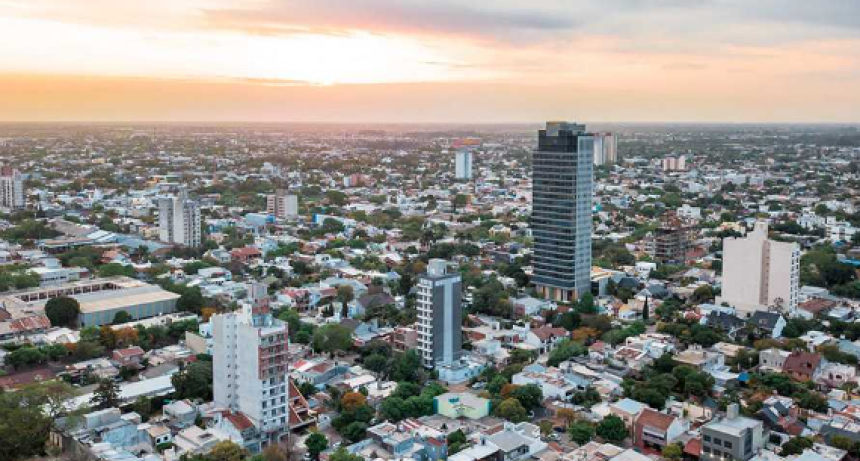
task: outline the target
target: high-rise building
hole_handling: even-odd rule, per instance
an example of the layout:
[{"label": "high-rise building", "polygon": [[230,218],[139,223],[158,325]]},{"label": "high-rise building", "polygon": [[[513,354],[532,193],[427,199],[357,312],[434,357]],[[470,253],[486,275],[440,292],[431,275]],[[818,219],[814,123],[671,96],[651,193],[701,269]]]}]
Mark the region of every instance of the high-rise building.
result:
[{"label": "high-rise building", "polygon": [[686,221],[682,219],[674,212],[670,211],[664,215],[659,226],[645,238],[646,251],[651,258],[660,263],[681,264],[685,262],[688,253],[692,247],[693,227]]},{"label": "high-rise building", "polygon": [[594,137],[585,132],[585,126],[566,122],[547,122],[546,129],[539,131],[538,147],[533,156],[533,194],[531,223],[534,239],[533,276],[532,280],[538,292],[544,297],[559,301],[572,301],[590,290],[592,213]]},{"label": "high-rise building", "polygon": [[679,156],[669,156],[662,159],[662,169],[667,172],[676,171],[686,171],[688,168],[686,155],[681,155]]},{"label": "high-rise building", "polygon": [[292,194],[288,194],[288,191],[284,189],[277,189],[275,194],[267,195],[267,213],[274,216],[279,219],[283,219],[295,217],[298,215],[298,200],[297,195]]},{"label": "high-rise building", "polygon": [[180,188],[176,195],[158,198],[159,212],[159,239],[164,242],[177,244],[189,247],[200,247],[202,238],[201,233],[201,218],[199,205],[194,201],[188,198],[186,189]]},{"label": "high-rise building", "polygon": [[472,179],[473,175],[472,168],[473,170],[473,155],[472,151],[462,150],[457,152],[456,153],[456,160],[455,171],[456,179],[461,179],[468,180]]},{"label": "high-rise building", "polygon": [[417,285],[418,291],[417,299],[418,321],[418,347],[424,366],[428,368],[456,363],[462,355],[462,309],[461,305],[462,289],[461,276],[457,273],[447,273],[447,261],[440,259],[433,259],[428,262],[427,273],[420,277]]},{"label": "high-rise building", "polygon": [[717,304],[726,303],[735,308],[739,317],[748,318],[756,311],[765,310],[782,310],[786,312],[794,312],[798,306],[800,263],[800,249],[797,243],[775,241],[768,239],[768,224],[764,222],[757,222],[753,230],[744,238],[726,238],[723,242],[723,274],[721,295],[717,300]]},{"label": "high-rise building", "polygon": [[618,163],[617,143],[617,137],[611,133],[594,133],[594,165],[599,166],[610,165]]},{"label": "high-rise building", "polygon": [[290,387],[288,367],[288,328],[286,323],[273,317],[270,311],[267,298],[267,287],[263,284],[253,284],[248,302],[242,304],[241,311],[212,316],[213,352],[214,402],[216,407],[242,413],[247,416],[258,430],[263,433],[265,442],[277,442],[289,433],[290,417]]},{"label": "high-rise building", "polygon": [[0,209],[9,210],[18,210],[25,208],[25,197],[23,176],[12,166],[7,165],[0,167]]}]

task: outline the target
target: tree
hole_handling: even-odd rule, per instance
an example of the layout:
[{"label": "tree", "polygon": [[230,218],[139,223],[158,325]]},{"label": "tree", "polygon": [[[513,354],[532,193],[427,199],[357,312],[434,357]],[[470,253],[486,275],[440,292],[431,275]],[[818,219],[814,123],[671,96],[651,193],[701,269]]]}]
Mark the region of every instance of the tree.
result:
[{"label": "tree", "polygon": [[179,300],[177,302],[177,310],[199,314],[203,308],[204,300],[201,290],[197,287],[183,287]]},{"label": "tree", "polygon": [[364,395],[359,392],[349,392],[344,395],[341,400],[341,404],[342,408],[346,411],[355,411],[359,407],[366,405],[366,399]]},{"label": "tree", "polygon": [[571,424],[568,431],[572,441],[580,445],[583,445],[589,442],[594,436],[594,428],[589,424],[585,422],[576,422]]},{"label": "tree", "polygon": [[362,456],[349,453],[344,447],[340,447],[340,448],[329,456],[329,461],[364,461],[364,458]]},{"label": "tree", "polygon": [[305,441],[305,444],[311,457],[316,460],[319,459],[319,455],[328,448],[328,439],[322,433],[318,432],[314,432],[309,435]]},{"label": "tree", "polygon": [[213,371],[211,362],[198,360],[189,364],[182,370],[171,377],[171,381],[174,387],[176,396],[179,399],[187,398],[192,399],[198,398],[207,401],[212,399],[213,389]]},{"label": "tree", "polygon": [[379,410],[383,418],[392,422],[397,422],[407,417],[408,415],[405,400],[399,397],[394,396],[390,396],[383,400],[379,407]]},{"label": "tree", "polygon": [[51,416],[44,411],[40,405],[32,403],[33,398],[40,396],[41,392],[37,388],[30,387],[14,392],[0,392],[0,459],[7,460],[14,460],[28,458],[40,455],[46,443],[52,422]]},{"label": "tree", "polygon": [[524,386],[516,388],[512,393],[512,397],[516,398],[527,410],[533,410],[541,406],[543,398],[541,387],[534,384],[529,384]]},{"label": "tree", "polygon": [[525,421],[527,418],[527,411],[520,402],[520,401],[514,398],[508,398],[500,403],[497,409],[497,415],[514,423]]},{"label": "tree", "polygon": [[116,313],[114,316],[112,323],[113,325],[117,325],[129,322],[133,320],[133,317],[127,312],[123,310]]},{"label": "tree", "polygon": [[789,441],[782,445],[779,455],[784,457],[801,454],[806,449],[812,447],[814,443],[813,439],[806,437],[792,437]]},{"label": "tree", "polygon": [[681,459],[683,455],[683,449],[680,445],[676,443],[672,443],[665,446],[662,451],[662,457],[669,459]]},{"label": "tree", "polygon": [[348,328],[339,324],[330,324],[322,326],[316,330],[313,335],[312,344],[315,351],[333,353],[337,351],[345,351],[351,348],[353,344],[352,335],[352,331]]},{"label": "tree", "polygon": [[207,457],[212,461],[243,461],[248,455],[248,451],[232,441],[226,440],[217,443],[211,450]]},{"label": "tree", "polygon": [[462,450],[468,442],[468,440],[466,436],[462,430],[458,429],[448,435],[447,439],[448,449],[448,455],[450,456]]},{"label": "tree", "polygon": [[91,402],[97,409],[103,409],[116,407],[120,404],[118,384],[110,378],[100,380],[97,388],[95,390]]},{"label": "tree", "polygon": [[78,301],[72,298],[66,297],[57,297],[49,300],[45,305],[45,313],[53,326],[59,326],[74,327],[77,323],[80,312],[80,307]]},{"label": "tree", "polygon": [[554,367],[567,360],[575,356],[585,355],[587,353],[587,349],[581,344],[567,339],[558,344],[557,346],[550,354],[548,360],[548,365]]},{"label": "tree", "polygon": [[341,318],[348,318],[348,303],[352,301],[354,297],[354,291],[352,285],[345,285],[338,286],[337,293],[337,298],[341,303]]},{"label": "tree", "polygon": [[596,434],[603,439],[608,442],[616,444],[622,442],[628,435],[628,431],[623,421],[620,417],[613,415],[609,415],[599,423],[596,429]]},{"label": "tree", "polygon": [[388,358],[382,355],[378,354],[373,354],[366,358],[363,363],[364,367],[377,375],[377,377],[381,376],[386,369],[388,368],[389,364]]}]

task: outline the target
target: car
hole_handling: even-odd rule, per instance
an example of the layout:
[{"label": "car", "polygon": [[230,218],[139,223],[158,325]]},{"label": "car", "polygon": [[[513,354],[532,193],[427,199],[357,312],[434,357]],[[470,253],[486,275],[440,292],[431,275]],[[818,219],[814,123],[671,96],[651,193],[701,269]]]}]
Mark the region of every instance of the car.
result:
[{"label": "car", "polygon": [[473,389],[478,390],[482,389],[486,387],[486,382],[477,382],[471,386],[472,388]]},{"label": "car", "polygon": [[553,430],[558,433],[562,433],[566,432],[566,429],[563,427],[559,426],[555,426],[554,425]]}]

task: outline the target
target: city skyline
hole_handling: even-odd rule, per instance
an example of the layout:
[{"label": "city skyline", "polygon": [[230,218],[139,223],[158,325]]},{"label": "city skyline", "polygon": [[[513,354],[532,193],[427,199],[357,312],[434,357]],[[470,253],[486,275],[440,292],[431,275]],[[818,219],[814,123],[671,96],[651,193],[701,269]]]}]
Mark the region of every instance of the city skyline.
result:
[{"label": "city skyline", "polygon": [[620,2],[608,7],[592,1],[566,2],[547,1],[525,8],[510,0],[476,7],[464,2],[368,1],[360,11],[344,2],[205,1],[157,2],[137,5],[94,0],[84,8],[53,0],[1,0],[0,33],[5,39],[0,47],[0,87],[6,89],[0,121],[110,121],[413,122],[533,122],[550,119],[574,119],[605,122],[858,122],[854,109],[860,101],[860,30],[860,4],[834,1],[810,3],[765,1],[750,7],[742,2]]}]

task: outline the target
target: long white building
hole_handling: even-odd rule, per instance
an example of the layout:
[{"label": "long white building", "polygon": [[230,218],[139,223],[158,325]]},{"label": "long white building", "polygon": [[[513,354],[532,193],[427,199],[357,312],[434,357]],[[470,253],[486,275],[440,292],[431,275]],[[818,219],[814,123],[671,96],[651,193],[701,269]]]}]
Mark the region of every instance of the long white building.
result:
[{"label": "long white building", "polygon": [[717,304],[725,302],[734,307],[741,318],[750,317],[755,311],[774,309],[778,308],[788,313],[795,312],[798,303],[800,264],[800,248],[796,243],[780,242],[768,239],[768,224],[764,222],[757,222],[753,231],[743,238],[725,238],[723,245],[723,267],[722,294],[717,300]]},{"label": "long white building", "polygon": [[25,198],[23,177],[17,170],[7,165],[0,168],[0,209],[9,210],[16,210],[25,208]]},{"label": "long white building", "polygon": [[191,247],[197,247],[201,245],[202,238],[201,231],[201,216],[199,206],[196,202],[188,198],[186,189],[181,188],[176,195],[158,198],[159,214],[159,239],[164,242]]},{"label": "long white building", "polygon": [[256,284],[252,287],[251,302],[243,304],[241,311],[212,316],[213,329],[214,401],[216,407],[243,413],[264,435],[263,445],[279,441],[288,434],[290,414],[290,386],[288,378],[288,335],[287,324],[273,317],[269,309],[265,284]]}]

